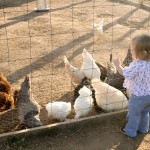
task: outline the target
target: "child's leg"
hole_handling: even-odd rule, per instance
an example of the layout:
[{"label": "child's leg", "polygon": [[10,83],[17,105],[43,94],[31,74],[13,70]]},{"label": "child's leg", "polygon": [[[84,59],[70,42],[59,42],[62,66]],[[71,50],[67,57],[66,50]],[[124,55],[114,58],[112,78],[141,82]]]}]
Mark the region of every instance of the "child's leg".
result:
[{"label": "child's leg", "polygon": [[136,109],[131,109],[128,113],[127,120],[128,118],[128,122],[125,127],[125,131],[127,135],[131,137],[135,137],[137,134],[138,126],[140,118],[140,115],[137,111],[136,113]]},{"label": "child's leg", "polygon": [[125,131],[127,135],[131,137],[135,137],[137,134],[138,127],[140,119],[141,108],[138,102],[137,101],[136,97],[132,95],[129,101],[128,108],[128,112],[127,117],[128,123],[126,124]]},{"label": "child's leg", "polygon": [[147,133],[149,129],[149,113],[150,107],[148,108],[147,108],[143,111],[141,113],[140,121],[139,122],[138,131],[140,131],[142,133]]}]

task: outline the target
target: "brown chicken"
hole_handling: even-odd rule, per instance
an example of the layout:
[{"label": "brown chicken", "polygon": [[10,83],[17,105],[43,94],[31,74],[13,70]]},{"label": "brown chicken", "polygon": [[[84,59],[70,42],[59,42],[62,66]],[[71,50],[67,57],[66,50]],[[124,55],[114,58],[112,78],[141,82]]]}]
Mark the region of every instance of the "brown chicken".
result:
[{"label": "brown chicken", "polygon": [[12,108],[14,108],[14,100],[13,96],[12,89],[10,82],[9,83],[7,79],[2,72],[1,74],[0,72],[0,110],[6,110]]},{"label": "brown chicken", "polygon": [[1,92],[0,93],[0,110],[7,110],[14,107],[14,101],[13,97],[9,96],[7,93]]},{"label": "brown chicken", "polygon": [[1,73],[0,74],[0,92],[4,92],[8,94],[11,94],[12,90],[11,86],[6,77]]}]

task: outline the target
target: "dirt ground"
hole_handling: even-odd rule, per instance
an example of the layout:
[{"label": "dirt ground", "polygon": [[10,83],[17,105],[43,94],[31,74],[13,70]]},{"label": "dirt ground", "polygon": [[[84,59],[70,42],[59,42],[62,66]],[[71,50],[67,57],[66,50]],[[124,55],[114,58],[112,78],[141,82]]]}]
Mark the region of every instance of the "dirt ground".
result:
[{"label": "dirt ground", "polygon": [[9,149],[14,150],[31,150],[35,149],[40,150],[91,150],[149,150],[150,148],[150,132],[146,135],[142,134],[137,134],[137,138],[130,138],[120,132],[120,128],[125,124],[125,115],[124,115],[119,114],[118,117],[113,116],[111,117],[100,119],[96,118],[95,120],[91,119],[88,121],[83,121],[78,124],[68,125],[66,127],[54,129],[45,132],[41,132],[37,135],[33,135],[20,137],[15,137],[10,139],[6,142],[4,143],[0,142],[0,149],[3,150]]},{"label": "dirt ground", "polygon": [[27,150],[31,150],[35,149],[40,150],[44,149],[45,150],[93,150],[149,150],[150,148],[150,144],[149,140],[150,138],[150,134],[144,135],[138,135],[137,139],[132,139],[127,137],[123,135],[118,131],[115,132],[109,131],[106,133],[102,134],[98,132],[87,132],[89,133],[81,132],[80,134],[76,133],[73,134],[68,136],[68,133],[67,135],[63,134],[61,136],[53,137],[45,136],[41,138],[37,137],[35,137],[29,141],[28,140],[24,142],[20,141],[16,142],[12,142],[9,147],[9,145],[5,144],[5,146],[1,146],[1,150],[11,149],[12,150],[21,150],[19,149]]},{"label": "dirt ground", "polygon": [[[132,37],[137,34],[150,32],[150,3],[148,0],[144,1],[144,5],[140,6],[136,1],[116,0],[71,0],[67,0],[59,1],[61,0],[49,1],[50,11],[44,12],[35,12],[36,4],[36,0],[13,0],[9,1],[5,0],[1,0],[0,3],[0,72],[3,72],[11,83],[13,88],[19,88],[21,83],[26,75],[30,75],[32,79],[32,92],[36,100],[43,108],[40,115],[41,121],[45,124],[50,124],[58,121],[52,120],[47,118],[47,114],[44,109],[45,104],[53,100],[72,101],[74,88],[69,82],[64,67],[63,58],[64,54],[74,66],[80,68],[82,60],[81,53],[85,47],[97,62],[105,66],[109,59],[111,52],[114,58],[115,57],[119,56],[122,60],[125,56]],[[0,112],[0,133],[4,133],[25,128],[23,127],[18,127],[19,122],[17,118],[17,110],[15,109],[4,112]],[[103,32],[102,35],[94,26],[94,24],[98,24],[103,17],[104,21]],[[115,137],[123,137],[118,133],[114,133]],[[108,138],[111,131],[104,136],[104,138]],[[116,139],[114,138],[110,136],[110,141]],[[90,115],[98,114],[93,111]]]}]

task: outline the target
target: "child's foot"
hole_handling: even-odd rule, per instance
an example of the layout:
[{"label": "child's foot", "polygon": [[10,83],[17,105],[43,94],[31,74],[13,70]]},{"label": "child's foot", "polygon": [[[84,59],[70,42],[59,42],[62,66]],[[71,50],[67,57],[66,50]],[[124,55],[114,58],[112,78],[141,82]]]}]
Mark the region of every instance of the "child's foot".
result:
[{"label": "child's foot", "polygon": [[124,128],[121,128],[120,130],[123,134],[127,135],[125,132]]},{"label": "child's foot", "polygon": [[142,134],[148,134],[146,133],[148,132],[144,133],[138,130],[137,133]]},{"label": "child's foot", "polygon": [[135,137],[130,136],[127,134],[126,133],[124,128],[121,128],[120,132],[121,130],[121,132],[129,137],[133,138]]},{"label": "child's foot", "polygon": [[137,132],[137,133],[142,134],[144,134],[142,132],[138,131]]}]

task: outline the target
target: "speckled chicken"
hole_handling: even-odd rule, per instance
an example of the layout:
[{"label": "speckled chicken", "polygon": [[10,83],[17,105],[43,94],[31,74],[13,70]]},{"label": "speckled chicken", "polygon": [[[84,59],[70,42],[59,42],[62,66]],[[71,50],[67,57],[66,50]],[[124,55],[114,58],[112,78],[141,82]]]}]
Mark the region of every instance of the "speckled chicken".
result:
[{"label": "speckled chicken", "polygon": [[101,64],[97,62],[96,63],[96,64],[99,68],[101,73],[100,77],[101,81],[104,81],[106,79],[107,75],[107,71],[106,67]]},{"label": "speckled chicken", "polygon": [[26,126],[30,128],[33,127],[41,126],[42,124],[39,117],[40,110],[40,106],[35,100],[32,95],[31,90],[31,82],[29,77],[27,76],[26,76],[24,81],[21,85],[21,87],[17,94],[17,101],[18,113],[18,117],[21,122],[22,123],[26,125]]},{"label": "speckled chicken", "polygon": [[130,49],[129,48],[126,56],[122,63],[122,65],[123,67],[128,66],[129,66],[130,63],[133,62],[132,54]]},{"label": "speckled chicken", "polygon": [[116,88],[122,90],[120,89],[124,89],[123,88],[124,77],[118,73],[118,70],[117,72],[116,68],[113,63],[109,62],[108,64],[107,77],[105,81],[105,83],[106,83]]},{"label": "speckled chicken", "polygon": [[[116,68],[112,62],[110,62],[108,63],[107,72],[107,80],[106,78],[105,82],[114,87],[120,90],[124,89],[123,87],[124,77],[118,73],[118,70],[117,72]],[[126,56],[124,60],[123,61],[122,66],[125,67],[125,66],[129,66],[129,65],[133,60],[132,56],[131,51],[129,48]]]},{"label": "speckled chicken", "polygon": [[69,79],[72,84],[79,84],[84,77],[85,77],[84,73],[72,65],[71,65],[66,56],[64,56],[64,61],[67,74]]}]

